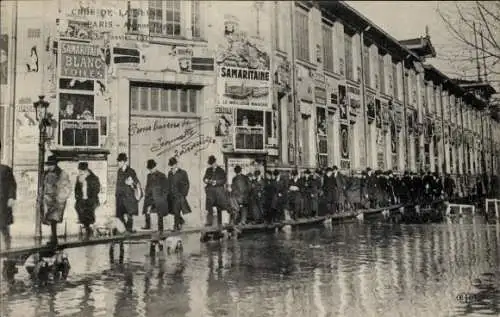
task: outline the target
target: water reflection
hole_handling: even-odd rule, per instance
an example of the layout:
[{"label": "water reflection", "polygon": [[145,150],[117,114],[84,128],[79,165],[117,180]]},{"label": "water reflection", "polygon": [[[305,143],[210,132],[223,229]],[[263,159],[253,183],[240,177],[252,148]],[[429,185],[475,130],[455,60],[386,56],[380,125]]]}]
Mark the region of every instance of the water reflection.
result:
[{"label": "water reflection", "polygon": [[124,256],[113,260],[104,256],[108,251],[105,246],[69,251],[73,266],[70,280],[63,284],[36,289],[27,281],[10,289],[2,283],[0,316],[124,316],[205,316],[281,316],[285,317],[322,316],[498,316],[500,312],[500,223],[487,224],[480,218],[458,218],[439,224],[413,225],[361,224],[344,224],[330,228],[250,237],[241,240],[201,245],[197,242],[187,240],[185,254],[150,258],[148,244],[124,245]]}]

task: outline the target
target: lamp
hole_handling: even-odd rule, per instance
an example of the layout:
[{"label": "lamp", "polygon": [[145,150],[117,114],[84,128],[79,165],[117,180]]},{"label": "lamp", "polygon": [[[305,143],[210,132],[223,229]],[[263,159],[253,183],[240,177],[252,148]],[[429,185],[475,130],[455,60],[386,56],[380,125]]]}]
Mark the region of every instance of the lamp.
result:
[{"label": "lamp", "polygon": [[33,103],[36,114],[36,118],[39,123],[39,130],[38,177],[37,204],[35,226],[35,237],[41,239],[42,230],[41,229],[41,224],[43,212],[43,203],[44,181],[44,166],[46,147],[45,148],[47,142],[54,137],[54,131],[57,126],[57,122],[53,119],[53,115],[47,111],[50,103],[44,100],[45,96],[40,94],[39,100]]}]

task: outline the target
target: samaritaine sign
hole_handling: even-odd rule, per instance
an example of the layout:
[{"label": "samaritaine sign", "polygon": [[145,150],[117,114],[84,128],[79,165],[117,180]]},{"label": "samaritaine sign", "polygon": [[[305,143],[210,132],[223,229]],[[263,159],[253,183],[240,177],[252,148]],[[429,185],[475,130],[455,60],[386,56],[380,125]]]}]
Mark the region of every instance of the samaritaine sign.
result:
[{"label": "samaritaine sign", "polygon": [[61,76],[64,77],[78,78],[93,79],[104,79],[105,69],[105,64],[101,56],[100,50],[98,46],[85,43],[73,43],[61,41]]}]

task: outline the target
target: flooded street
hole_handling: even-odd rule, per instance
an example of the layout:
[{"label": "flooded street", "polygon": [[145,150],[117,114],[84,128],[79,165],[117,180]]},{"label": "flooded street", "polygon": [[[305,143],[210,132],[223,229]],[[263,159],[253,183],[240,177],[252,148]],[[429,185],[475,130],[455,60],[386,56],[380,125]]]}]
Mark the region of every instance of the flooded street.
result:
[{"label": "flooded street", "polygon": [[116,263],[111,263],[108,254],[108,245],[68,250],[72,268],[68,282],[37,289],[31,286],[24,268],[16,277],[23,282],[10,289],[2,283],[2,309],[0,315],[5,317],[64,316],[167,316],[171,317],[192,316],[214,317],[225,316],[288,316],[293,317],[316,316],[500,316],[500,223],[486,224],[482,217],[458,219],[440,224],[406,225],[379,223],[359,223],[336,225],[329,229],[324,228],[272,234],[247,236],[237,241],[225,241],[221,243],[200,244],[198,234],[183,238],[185,247],[183,256],[166,255],[153,261],[149,256],[149,244],[143,243],[125,245],[124,263],[119,263],[116,249]]}]

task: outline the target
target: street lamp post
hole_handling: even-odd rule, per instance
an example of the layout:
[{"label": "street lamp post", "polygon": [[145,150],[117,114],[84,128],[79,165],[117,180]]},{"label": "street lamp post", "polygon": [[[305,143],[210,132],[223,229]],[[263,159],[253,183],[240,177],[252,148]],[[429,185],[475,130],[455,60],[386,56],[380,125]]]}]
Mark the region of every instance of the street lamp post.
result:
[{"label": "street lamp post", "polygon": [[41,222],[43,210],[44,174],[45,148],[46,143],[53,138],[55,125],[55,121],[52,114],[48,112],[49,102],[44,100],[45,96],[40,94],[39,100],[33,103],[36,113],[36,118],[39,123],[38,165],[37,202],[35,224],[35,235],[36,239],[41,240],[42,233],[41,226]]}]

